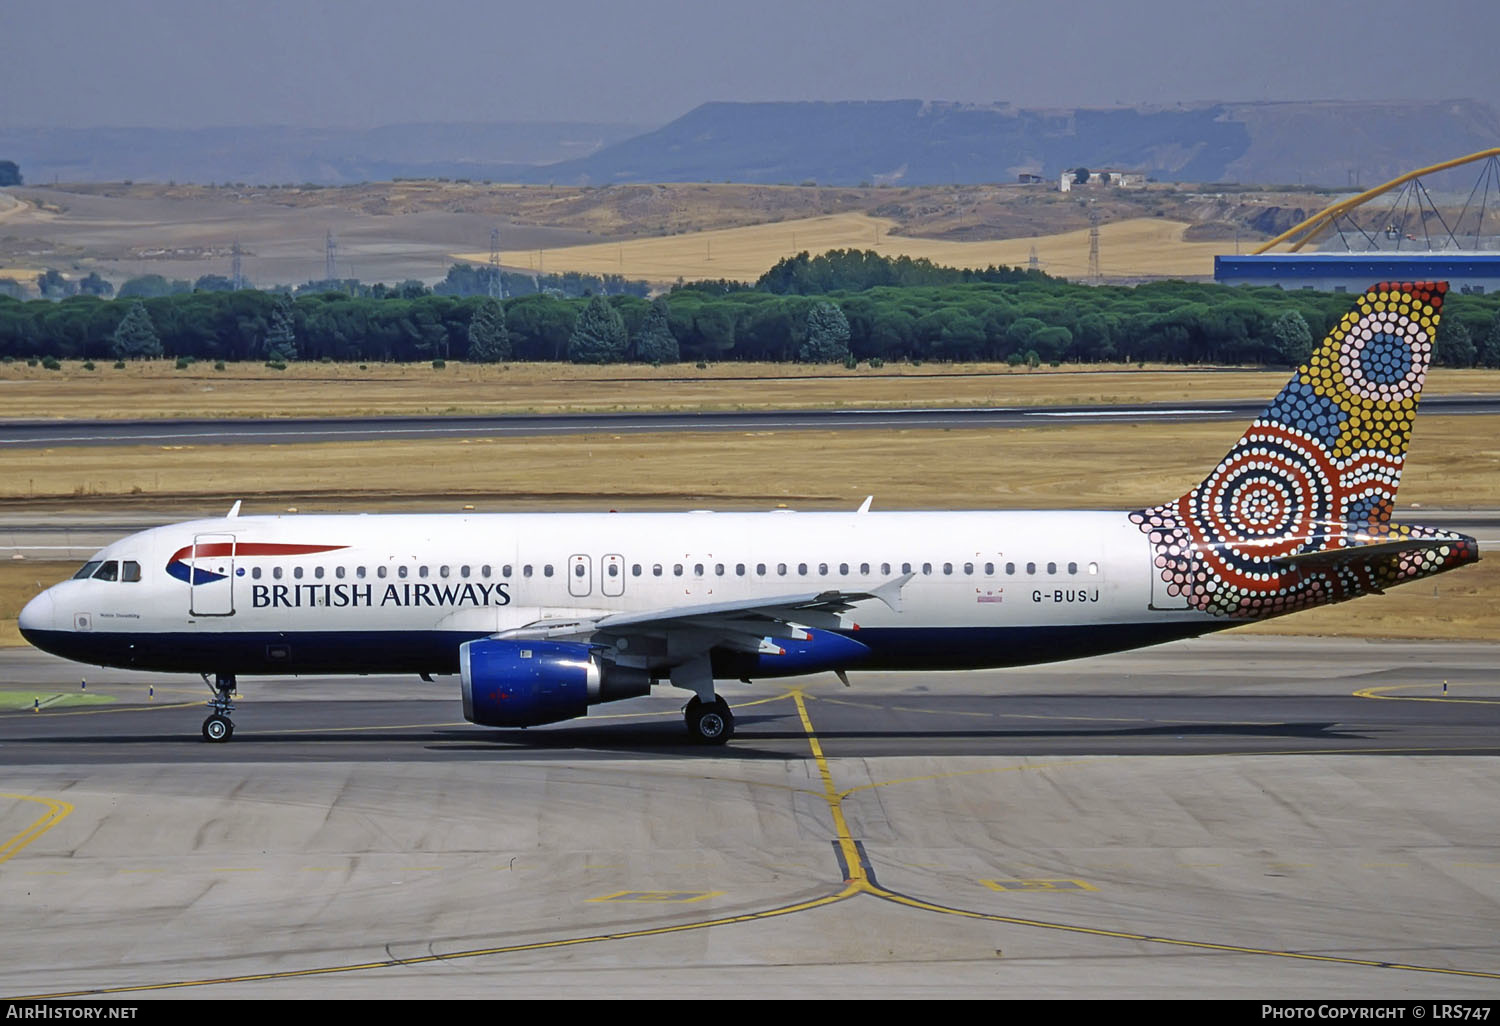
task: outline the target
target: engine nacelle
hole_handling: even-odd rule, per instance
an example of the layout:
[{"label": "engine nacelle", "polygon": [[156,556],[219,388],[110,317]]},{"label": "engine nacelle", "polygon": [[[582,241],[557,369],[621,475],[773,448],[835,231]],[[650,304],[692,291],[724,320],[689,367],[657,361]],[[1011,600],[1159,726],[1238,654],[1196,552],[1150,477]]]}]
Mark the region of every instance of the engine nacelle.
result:
[{"label": "engine nacelle", "polygon": [[649,694],[651,681],[647,672],[602,662],[590,646],[579,643],[482,639],[460,645],[461,687],[464,716],[468,721],[485,726],[529,726],[555,722],[585,715],[588,705]]}]

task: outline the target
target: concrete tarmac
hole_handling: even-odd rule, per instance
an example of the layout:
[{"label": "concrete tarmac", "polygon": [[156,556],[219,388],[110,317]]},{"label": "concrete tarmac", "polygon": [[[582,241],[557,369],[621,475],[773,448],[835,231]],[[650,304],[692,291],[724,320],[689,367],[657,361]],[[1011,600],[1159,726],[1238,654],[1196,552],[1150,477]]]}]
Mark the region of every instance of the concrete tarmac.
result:
[{"label": "concrete tarmac", "polygon": [[[247,680],[233,742],[213,746],[198,739],[206,690],[197,679],[86,669],[27,650],[0,650],[0,693],[37,693],[46,709],[0,713],[0,996],[109,993],[119,997],[946,997],[1491,998],[1500,988],[1500,646],[1226,637],[1026,670],[936,674],[852,674],[852,689],[822,677],[722,687],[737,711],[737,737],[718,750],[686,743],[675,690],[596,709],[587,719],[524,731],[492,731],[462,722],[454,683],[388,678]],[[78,704],[80,676],[96,702]]]}]

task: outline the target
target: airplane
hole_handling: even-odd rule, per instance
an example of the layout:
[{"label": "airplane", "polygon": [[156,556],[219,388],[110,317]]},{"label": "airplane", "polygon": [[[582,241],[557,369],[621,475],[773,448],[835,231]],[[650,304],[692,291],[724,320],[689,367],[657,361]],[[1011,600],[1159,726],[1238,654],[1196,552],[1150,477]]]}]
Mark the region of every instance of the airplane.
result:
[{"label": "airplane", "polygon": [[526,727],[584,716],[592,705],[645,695],[661,682],[691,693],[683,717],[694,740],[721,745],[734,734],[734,714],[714,682],[833,672],[847,685],[849,671],[964,669],[1015,666],[1113,652],[1181,639],[1365,595],[1457,568],[1480,558],[1476,539],[1454,532],[1392,521],[1395,497],[1447,283],[1381,283],[1365,292],[1203,482],[1173,501],[1129,511],[873,512],[869,498],[855,512],[728,512],[241,516],[238,501],[226,515],[138,532],[97,552],[75,575],[32,599],[18,619],[23,637],[44,651],[99,666],[200,674],[213,692],[201,735],[211,743],[230,740],[238,676],[397,673],[459,675],[464,716],[480,726]]}]

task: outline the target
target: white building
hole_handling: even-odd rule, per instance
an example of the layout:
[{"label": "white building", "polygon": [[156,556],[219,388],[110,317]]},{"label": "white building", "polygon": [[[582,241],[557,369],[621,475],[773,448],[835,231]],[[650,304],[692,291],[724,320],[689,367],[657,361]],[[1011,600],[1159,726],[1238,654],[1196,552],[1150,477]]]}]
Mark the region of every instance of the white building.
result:
[{"label": "white building", "polygon": [[[1142,172],[1126,172],[1113,169],[1088,170],[1079,168],[1064,170],[1060,175],[1059,188],[1060,192],[1069,192],[1076,186],[1100,186],[1122,188],[1143,188],[1146,183],[1146,175]],[[1079,173],[1086,171],[1087,177],[1085,182],[1077,181]]]}]

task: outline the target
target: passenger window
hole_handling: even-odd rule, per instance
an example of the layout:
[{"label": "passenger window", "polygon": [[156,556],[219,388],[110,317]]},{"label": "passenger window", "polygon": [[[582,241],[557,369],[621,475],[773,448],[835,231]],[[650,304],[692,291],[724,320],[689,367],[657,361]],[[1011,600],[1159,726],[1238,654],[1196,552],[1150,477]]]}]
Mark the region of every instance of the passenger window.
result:
[{"label": "passenger window", "polygon": [[841,563],[839,566],[839,571],[840,575],[847,576],[849,572],[849,565],[846,563]]},{"label": "passenger window", "polygon": [[[487,564],[481,566],[480,571],[481,577],[488,579],[491,575],[492,571],[492,567]],[[508,570],[506,575],[508,577]]]},{"label": "passenger window", "polygon": [[674,564],[673,572],[674,576],[679,577],[683,576],[684,570],[683,564]]},{"label": "passenger window", "polygon": [[637,577],[642,575],[642,564],[632,564],[632,576]]},{"label": "passenger window", "polygon": [[408,575],[408,568],[404,565],[402,565],[397,567],[397,574],[398,578],[405,579]]},{"label": "passenger window", "polygon": [[314,569],[314,577],[317,579],[322,579],[324,576],[324,568],[321,566],[319,566]]},{"label": "passenger window", "polygon": [[[620,569],[618,565],[611,563],[607,565],[607,573],[609,577],[614,578],[618,577]],[[583,569],[580,565],[579,570]]]},{"label": "passenger window", "polygon": [[533,568],[530,564],[522,566],[522,576],[525,578],[530,578],[533,574]]},{"label": "passenger window", "polygon": [[965,575],[972,575],[974,571],[974,564],[970,562],[966,562],[963,566],[963,571]]},{"label": "passenger window", "polygon": [[652,572],[654,577],[659,577],[663,576],[663,566],[660,564],[653,564]]},{"label": "passenger window", "polygon": [[346,575],[346,569],[341,565],[335,568],[335,577],[339,579],[344,579]]},{"label": "passenger window", "polygon": [[428,577],[429,573],[429,568],[425,565],[423,565],[418,568],[418,576],[424,579]]},{"label": "passenger window", "polygon": [[501,573],[501,577],[508,579],[513,575],[513,567],[507,564],[502,566]]},{"label": "passenger window", "polygon": [[116,581],[118,578],[118,561],[103,561],[94,574],[93,579],[105,581]]},{"label": "passenger window", "polygon": [[251,573],[252,579],[257,580],[261,579],[262,575],[262,568],[258,566],[252,568]]},{"label": "passenger window", "polygon": [[880,563],[880,573],[883,575],[889,575],[891,571],[890,564],[888,563]]},{"label": "passenger window", "polygon": [[1076,575],[1078,567],[1077,562],[1069,562],[1067,565],[1067,571],[1069,575]]},{"label": "passenger window", "polygon": [[[388,567],[384,565],[379,565],[376,570],[378,579],[385,579],[388,574]],[[279,576],[278,572],[277,576]]]},{"label": "passenger window", "polygon": [[788,572],[788,566],[784,563],[779,563],[777,566],[777,574],[780,576],[786,576]]},{"label": "passenger window", "polygon": [[744,563],[736,564],[736,576],[745,576],[746,572],[746,567]]},{"label": "passenger window", "polygon": [[359,579],[365,579],[367,575],[365,566],[361,565],[355,568],[355,576]]},{"label": "passenger window", "polygon": [[1026,564],[1026,575],[1036,575],[1036,565],[1033,561]]},{"label": "passenger window", "polygon": [[986,562],[984,565],[984,574],[987,576],[994,576],[995,572],[995,564],[992,562]]},{"label": "passenger window", "polygon": [[922,566],[922,573],[925,575],[930,575],[932,572],[932,563],[923,563]]},{"label": "passenger window", "polygon": [[103,561],[88,561],[73,575],[73,579],[90,579]]},{"label": "passenger window", "polygon": [[767,573],[767,566],[763,563],[756,564],[756,575],[761,576],[765,576]]},{"label": "passenger window", "polygon": [[1057,571],[1057,564],[1054,562],[1047,562],[1047,575],[1055,575]]},{"label": "passenger window", "polygon": [[471,573],[471,569],[469,565],[462,565],[460,568],[460,576],[463,578],[469,578]]},{"label": "passenger window", "polygon": [[715,572],[716,576],[724,576],[725,572],[725,565],[721,563],[715,565]]},{"label": "passenger window", "polygon": [[699,563],[694,565],[694,576],[700,578],[704,576],[705,569],[703,564]]},{"label": "passenger window", "polygon": [[1005,565],[1005,571],[1006,575],[1014,575],[1016,571],[1016,564],[1013,562],[1007,562]]},{"label": "passenger window", "polygon": [[1097,575],[1098,571],[1098,565],[1095,561],[1088,564],[1087,570],[1090,575]]},{"label": "passenger window", "polygon": [[901,565],[901,569],[903,574],[912,573],[912,565],[908,562],[903,562]]},{"label": "passenger window", "polygon": [[450,567],[447,565],[442,565],[439,569],[439,576],[445,579],[450,576]]},{"label": "passenger window", "polygon": [[824,563],[820,563],[818,567],[818,571],[820,575],[826,576],[828,573],[828,564]]},{"label": "passenger window", "polygon": [[299,580],[303,578],[304,574],[304,567],[298,566],[293,568],[293,577]]},{"label": "passenger window", "polygon": [[797,572],[799,575],[806,576],[808,571],[807,563],[799,563],[797,567]]},{"label": "passenger window", "polygon": [[585,575],[585,569],[581,563],[574,566],[575,577],[582,579]]},{"label": "passenger window", "polygon": [[549,578],[553,576],[553,566],[550,564],[545,564],[543,569],[544,576]]},{"label": "passenger window", "polygon": [[124,561],[122,564],[121,577],[121,581],[133,583],[140,581],[140,564],[135,561]]},{"label": "passenger window", "polygon": [[275,566],[272,570],[272,577],[276,580],[281,580],[283,577],[283,568],[280,566]]},{"label": "passenger window", "polygon": [[953,572],[953,564],[946,562],[943,565],[943,571],[944,575],[951,575]]}]

